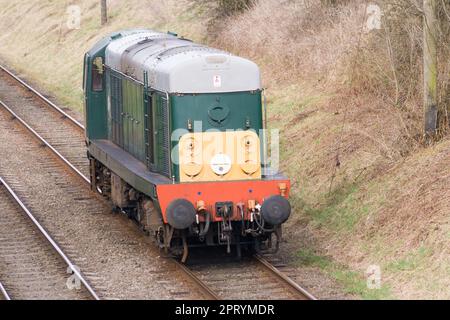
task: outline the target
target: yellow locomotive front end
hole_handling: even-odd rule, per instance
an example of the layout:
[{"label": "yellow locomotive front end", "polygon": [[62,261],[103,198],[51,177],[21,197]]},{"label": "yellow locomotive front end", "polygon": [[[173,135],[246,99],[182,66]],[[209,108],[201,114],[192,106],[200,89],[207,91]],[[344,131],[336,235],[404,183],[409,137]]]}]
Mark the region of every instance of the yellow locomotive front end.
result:
[{"label": "yellow locomotive front end", "polygon": [[243,131],[207,132],[185,134],[180,140],[179,145],[179,164],[180,182],[232,181],[245,180],[256,180],[261,179],[261,151],[260,140],[257,134],[253,131]]}]

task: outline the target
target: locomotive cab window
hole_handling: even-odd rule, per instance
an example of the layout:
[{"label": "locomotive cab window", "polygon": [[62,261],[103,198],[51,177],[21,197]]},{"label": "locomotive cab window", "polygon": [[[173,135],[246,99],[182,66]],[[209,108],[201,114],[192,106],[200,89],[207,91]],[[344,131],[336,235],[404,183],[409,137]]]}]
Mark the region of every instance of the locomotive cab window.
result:
[{"label": "locomotive cab window", "polygon": [[96,92],[98,92],[103,91],[104,87],[103,75],[104,75],[103,59],[100,57],[98,57],[93,60],[92,73],[92,90]]}]

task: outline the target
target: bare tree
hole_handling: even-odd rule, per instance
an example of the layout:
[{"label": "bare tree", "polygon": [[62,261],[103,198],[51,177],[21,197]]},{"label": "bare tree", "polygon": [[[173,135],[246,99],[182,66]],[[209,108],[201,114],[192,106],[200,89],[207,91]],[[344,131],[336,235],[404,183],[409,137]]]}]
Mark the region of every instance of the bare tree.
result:
[{"label": "bare tree", "polygon": [[106,24],[108,20],[107,11],[107,0],[101,0],[101,25],[105,25]]},{"label": "bare tree", "polygon": [[424,34],[423,47],[424,73],[424,122],[425,134],[428,136],[432,136],[436,133],[437,127],[438,106],[437,99],[438,95],[437,88],[437,44],[436,46],[437,30],[436,1],[434,0],[423,0],[424,21],[423,30]]}]

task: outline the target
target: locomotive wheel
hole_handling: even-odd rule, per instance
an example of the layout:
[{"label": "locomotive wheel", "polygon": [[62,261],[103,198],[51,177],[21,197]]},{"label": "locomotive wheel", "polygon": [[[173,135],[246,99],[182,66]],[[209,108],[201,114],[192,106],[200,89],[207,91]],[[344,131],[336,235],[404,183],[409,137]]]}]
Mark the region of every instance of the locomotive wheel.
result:
[{"label": "locomotive wheel", "polygon": [[164,227],[162,226],[160,226],[157,231],[155,235],[156,241],[159,248],[161,250],[165,247],[164,242],[165,238],[164,231]]},{"label": "locomotive wheel", "polygon": [[254,239],[254,243],[253,247],[254,253],[259,254],[261,253],[261,241],[257,238]]},{"label": "locomotive wheel", "polygon": [[113,214],[117,214],[121,213],[121,209],[119,207],[115,206],[113,206],[111,212]]}]

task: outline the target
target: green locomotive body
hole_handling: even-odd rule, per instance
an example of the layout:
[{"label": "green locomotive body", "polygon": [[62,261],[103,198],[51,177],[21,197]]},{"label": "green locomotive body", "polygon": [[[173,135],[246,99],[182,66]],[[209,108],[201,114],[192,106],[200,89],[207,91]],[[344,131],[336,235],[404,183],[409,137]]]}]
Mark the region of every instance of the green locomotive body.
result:
[{"label": "green locomotive body", "polygon": [[290,209],[287,199],[290,187],[289,180],[279,175],[265,175],[262,163],[265,148],[263,129],[264,117],[259,70],[254,63],[218,50],[199,45],[173,35],[146,30],[129,30],[112,34],[99,42],[85,55],[83,84],[85,97],[86,140],[90,162],[92,188],[111,200],[115,208],[126,213],[152,235],[164,249],[182,248],[186,259],[188,245],[228,245],[246,243],[258,244],[270,238],[272,234],[280,236],[281,226],[289,217]]}]

